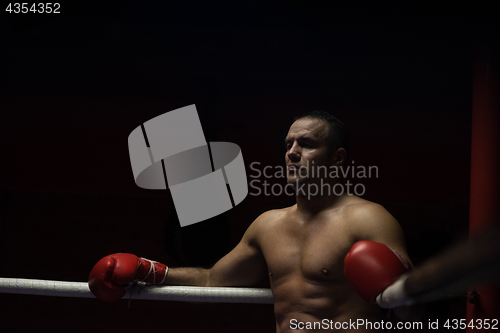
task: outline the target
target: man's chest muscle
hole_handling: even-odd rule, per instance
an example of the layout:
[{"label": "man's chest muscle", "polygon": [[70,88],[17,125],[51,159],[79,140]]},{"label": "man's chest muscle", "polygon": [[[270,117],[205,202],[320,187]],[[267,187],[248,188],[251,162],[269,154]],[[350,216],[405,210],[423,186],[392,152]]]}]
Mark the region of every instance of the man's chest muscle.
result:
[{"label": "man's chest muscle", "polygon": [[340,227],[325,227],[310,233],[308,230],[281,230],[281,232],[274,232],[265,237],[261,245],[271,276],[275,280],[298,274],[311,281],[318,281],[335,280],[343,276],[343,260],[353,242],[347,232]]}]

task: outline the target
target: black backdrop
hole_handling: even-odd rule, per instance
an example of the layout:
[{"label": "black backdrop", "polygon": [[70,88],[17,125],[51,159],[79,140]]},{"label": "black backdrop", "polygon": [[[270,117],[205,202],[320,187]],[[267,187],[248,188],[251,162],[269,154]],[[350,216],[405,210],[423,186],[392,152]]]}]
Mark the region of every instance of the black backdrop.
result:
[{"label": "black backdrop", "polygon": [[[467,234],[470,161],[470,127],[472,96],[472,66],[476,52],[486,45],[494,49],[498,17],[490,8],[455,8],[412,6],[342,6],[321,2],[306,5],[300,2],[214,2],[185,4],[155,1],[128,1],[75,3],[61,6],[61,14],[1,14],[0,91],[1,95],[0,234],[0,276],[54,280],[85,281],[94,263],[103,256],[115,252],[130,252],[173,265],[209,265],[235,245],[251,222],[262,212],[294,203],[292,197],[249,195],[242,204],[218,218],[183,229],[179,228],[169,191],[146,191],[135,186],[128,156],[127,137],[134,128],[159,114],[196,103],[207,141],[230,141],[240,145],[249,175],[252,161],[274,166],[283,165],[283,140],[291,116],[319,108],[333,113],[347,124],[351,133],[351,160],[357,165],[376,165],[380,176],[362,182],[367,188],[363,197],[383,204],[403,225],[411,257],[416,265]],[[272,305],[218,305],[133,301],[129,310],[125,301],[107,305],[93,299],[68,299],[0,294],[1,332],[106,332],[113,328],[128,332],[156,329],[172,332],[274,332]],[[460,297],[430,305],[425,318],[465,318],[465,297]]]}]

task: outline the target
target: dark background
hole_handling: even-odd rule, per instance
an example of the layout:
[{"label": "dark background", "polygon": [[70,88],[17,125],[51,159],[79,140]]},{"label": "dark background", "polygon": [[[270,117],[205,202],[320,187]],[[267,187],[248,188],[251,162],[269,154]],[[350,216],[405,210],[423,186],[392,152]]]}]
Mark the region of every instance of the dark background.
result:
[{"label": "dark background", "polygon": [[[363,197],[383,204],[403,225],[411,258],[417,264],[467,235],[468,214],[473,61],[478,51],[487,48],[497,50],[498,16],[492,8],[361,5],[341,6],[330,2],[266,1],[232,3],[228,1],[184,4],[152,0],[140,2],[134,0],[109,2],[77,2],[61,6],[61,14],[1,14],[0,111],[0,277],[74,281],[85,281],[94,263],[107,254],[126,251],[173,265],[209,266],[235,246],[250,223],[264,211],[293,204],[293,197],[248,196],[239,206],[215,219],[180,229],[169,191],[142,190],[135,185],[128,156],[127,137],[133,129],[153,117],[189,104],[196,104],[207,141],[229,141],[240,145],[249,175],[251,162],[274,166],[283,165],[284,149],[283,141],[290,119],[297,113],[319,109],[329,111],[348,124],[351,134],[351,160],[357,165],[378,165],[379,177],[363,181],[367,189]],[[274,332],[273,306],[133,301],[129,310],[126,300],[107,305],[94,299],[71,299],[2,294],[0,298],[0,331],[5,332],[107,332],[112,329],[128,332],[155,330],[174,332]],[[425,318],[465,318],[465,296],[430,304]]]}]

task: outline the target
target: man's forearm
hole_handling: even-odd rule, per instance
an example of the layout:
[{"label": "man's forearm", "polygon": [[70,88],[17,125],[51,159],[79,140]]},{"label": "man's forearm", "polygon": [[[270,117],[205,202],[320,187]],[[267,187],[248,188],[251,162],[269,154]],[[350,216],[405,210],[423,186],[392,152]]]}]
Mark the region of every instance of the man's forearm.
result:
[{"label": "man's forearm", "polygon": [[199,268],[183,267],[178,268],[169,268],[164,284],[171,285],[179,285],[202,286],[206,287],[213,286],[213,282],[211,278],[210,271],[209,269]]}]

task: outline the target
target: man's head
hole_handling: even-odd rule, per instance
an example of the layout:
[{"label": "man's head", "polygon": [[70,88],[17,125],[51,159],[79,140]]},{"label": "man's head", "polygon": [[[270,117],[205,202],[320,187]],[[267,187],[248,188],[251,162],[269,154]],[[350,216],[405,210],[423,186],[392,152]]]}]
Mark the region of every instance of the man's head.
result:
[{"label": "man's head", "polygon": [[328,134],[327,141],[329,145],[331,154],[340,148],[344,148],[346,152],[346,158],[349,151],[349,134],[347,128],[343,122],[342,122],[334,116],[324,111],[318,110],[307,112],[296,116],[293,120],[296,121],[300,119],[305,118],[318,119],[324,121],[328,126]]},{"label": "man's head", "polygon": [[329,168],[335,166],[342,166],[345,162],[347,156],[348,142],[348,133],[345,125],[336,118],[326,112],[320,111],[313,111],[297,116],[294,123],[291,126],[285,140],[286,150],[285,158],[288,172],[288,182],[304,181],[308,178],[313,182],[312,178],[325,178],[315,172],[320,166]]}]

